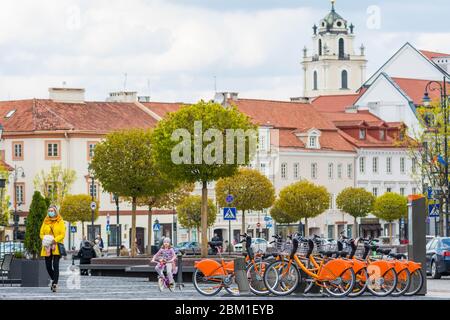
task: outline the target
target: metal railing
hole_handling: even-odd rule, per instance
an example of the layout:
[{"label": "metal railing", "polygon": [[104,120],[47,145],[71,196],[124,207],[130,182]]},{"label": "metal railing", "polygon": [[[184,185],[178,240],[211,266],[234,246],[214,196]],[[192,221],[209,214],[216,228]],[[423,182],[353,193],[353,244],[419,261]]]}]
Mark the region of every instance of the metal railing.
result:
[{"label": "metal railing", "polygon": [[0,260],[3,259],[4,255],[7,254],[21,253],[25,254],[25,250],[24,245],[22,241],[9,241],[7,242],[0,242]]}]

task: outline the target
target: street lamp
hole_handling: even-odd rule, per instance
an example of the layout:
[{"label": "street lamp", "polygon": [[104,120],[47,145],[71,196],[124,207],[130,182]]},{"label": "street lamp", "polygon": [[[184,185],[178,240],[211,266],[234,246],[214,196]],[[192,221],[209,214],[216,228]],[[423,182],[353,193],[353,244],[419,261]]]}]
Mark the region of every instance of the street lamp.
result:
[{"label": "street lamp", "polygon": [[429,95],[429,91],[434,91],[439,90],[440,94],[441,102],[441,106],[443,111],[444,123],[444,150],[445,172],[444,182],[445,186],[443,187],[445,199],[445,217],[446,231],[445,233],[448,237],[449,233],[448,208],[449,196],[448,161],[448,139],[447,135],[448,121],[448,106],[447,81],[445,75],[443,78],[443,82],[433,81],[428,82],[425,88],[425,91],[423,99],[423,105],[426,107],[430,106],[431,99]]},{"label": "street lamp", "polygon": [[113,194],[113,196],[116,206],[116,235],[117,253],[118,258],[120,255],[120,250],[121,238],[119,220],[119,195],[115,194]]},{"label": "street lamp", "polygon": [[[95,200],[94,194],[95,184],[95,177],[91,169],[89,167],[89,173],[91,181],[91,198],[93,204]],[[91,237],[92,241],[95,241],[95,236],[94,219],[95,209],[91,204]]]},{"label": "street lamp", "polygon": [[[13,178],[13,185],[15,197],[14,198],[14,232],[13,241],[17,240],[18,228],[17,207],[17,206],[22,204],[22,202],[21,201],[19,205],[17,202],[17,182],[20,171],[21,172],[20,176],[21,178],[25,178],[25,173],[23,168],[21,167],[17,167],[17,165],[16,164],[13,170],[14,171],[9,174],[9,178]],[[3,130],[3,128],[0,124],[0,129]]]}]

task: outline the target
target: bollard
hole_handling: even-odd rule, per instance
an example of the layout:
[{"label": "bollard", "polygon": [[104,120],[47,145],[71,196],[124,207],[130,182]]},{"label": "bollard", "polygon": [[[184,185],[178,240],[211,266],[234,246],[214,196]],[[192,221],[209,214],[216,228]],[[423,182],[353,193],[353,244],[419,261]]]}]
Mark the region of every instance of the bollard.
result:
[{"label": "bollard", "polygon": [[183,254],[180,252],[178,252],[177,257],[178,270],[177,273],[177,283],[176,287],[180,290],[182,290],[183,287],[184,289],[183,279],[183,275],[182,271],[183,267],[183,258],[182,260]]},{"label": "bollard", "polygon": [[234,264],[235,280],[238,286],[240,294],[248,294],[250,293],[250,289],[248,280],[247,276],[245,259],[243,258],[237,258],[235,259],[234,260]]}]

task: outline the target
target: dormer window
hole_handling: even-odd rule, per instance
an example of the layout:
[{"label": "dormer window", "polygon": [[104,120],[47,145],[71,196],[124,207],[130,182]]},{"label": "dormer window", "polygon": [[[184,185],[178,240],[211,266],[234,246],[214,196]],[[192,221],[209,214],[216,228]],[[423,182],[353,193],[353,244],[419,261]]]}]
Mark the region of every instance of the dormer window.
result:
[{"label": "dormer window", "polygon": [[317,148],[317,136],[310,136],[309,139],[309,147],[312,148]]},{"label": "dormer window", "polygon": [[383,142],[386,138],[386,132],[383,128],[381,131],[380,129],[380,140],[383,140]]},{"label": "dormer window", "polygon": [[366,129],[360,129],[359,132],[359,139],[361,140],[365,140],[366,138]]}]

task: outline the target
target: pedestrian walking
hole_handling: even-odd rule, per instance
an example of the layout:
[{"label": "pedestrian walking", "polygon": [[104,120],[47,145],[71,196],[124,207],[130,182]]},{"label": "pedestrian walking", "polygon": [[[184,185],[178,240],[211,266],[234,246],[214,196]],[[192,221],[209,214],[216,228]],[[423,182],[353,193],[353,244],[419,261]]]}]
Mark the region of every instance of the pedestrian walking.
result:
[{"label": "pedestrian walking", "polygon": [[58,214],[57,207],[52,205],[48,209],[47,215],[44,220],[40,230],[40,236],[43,241],[43,244],[41,252],[41,256],[45,257],[45,260],[47,271],[52,281],[50,289],[54,292],[56,292],[59,278],[59,264],[61,256],[67,255],[63,244],[66,232],[65,222],[62,217]]},{"label": "pedestrian walking", "polygon": [[96,240],[98,240],[98,245],[101,252],[102,252],[104,248],[104,244],[103,240],[100,235],[97,235]]},{"label": "pedestrian walking", "polygon": [[[81,248],[78,252],[77,256],[80,260],[80,265],[92,264],[91,263],[91,259],[97,257],[96,253],[90,241],[84,241],[84,242]],[[81,275],[88,275],[88,270],[81,270]]]},{"label": "pedestrian walking", "polygon": [[93,248],[95,252],[97,257],[102,257],[102,253],[100,247],[100,242],[97,238],[94,242]]}]

